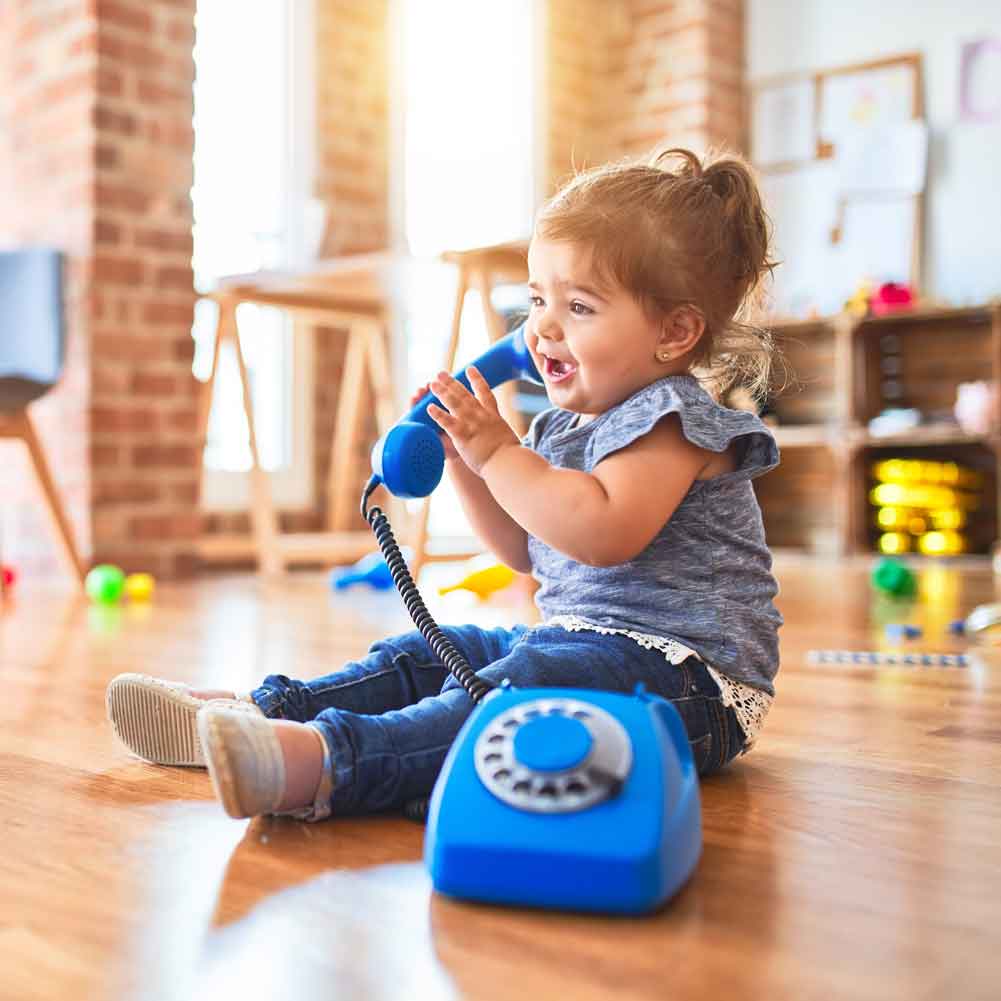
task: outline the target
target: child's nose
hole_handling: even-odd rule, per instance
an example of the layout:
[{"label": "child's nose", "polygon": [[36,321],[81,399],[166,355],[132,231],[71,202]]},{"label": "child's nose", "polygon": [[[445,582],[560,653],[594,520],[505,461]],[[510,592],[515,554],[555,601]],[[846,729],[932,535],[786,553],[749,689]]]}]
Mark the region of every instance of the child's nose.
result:
[{"label": "child's nose", "polygon": [[540,339],[558,341],[563,339],[562,331],[559,325],[555,320],[544,315],[539,321],[537,327],[537,334]]}]

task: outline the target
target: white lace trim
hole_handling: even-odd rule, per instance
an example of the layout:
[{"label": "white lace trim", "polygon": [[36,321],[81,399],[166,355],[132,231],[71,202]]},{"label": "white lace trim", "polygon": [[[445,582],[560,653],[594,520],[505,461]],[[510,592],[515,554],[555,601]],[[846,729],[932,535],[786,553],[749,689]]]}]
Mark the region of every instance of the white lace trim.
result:
[{"label": "white lace trim", "polygon": [[[721,674],[706,663],[707,671],[719,687],[723,705],[733,708],[746,738],[743,754],[749,751],[756,741],[774,699],[766,693]],[[559,615],[546,620],[545,626],[558,626],[571,631],[593,631],[603,634],[616,634],[625,635],[646,649],[656,649],[664,654],[668,662],[674,665],[680,664],[690,656],[700,657],[697,653],[672,639],[623,629],[600,626],[573,615]]]}]

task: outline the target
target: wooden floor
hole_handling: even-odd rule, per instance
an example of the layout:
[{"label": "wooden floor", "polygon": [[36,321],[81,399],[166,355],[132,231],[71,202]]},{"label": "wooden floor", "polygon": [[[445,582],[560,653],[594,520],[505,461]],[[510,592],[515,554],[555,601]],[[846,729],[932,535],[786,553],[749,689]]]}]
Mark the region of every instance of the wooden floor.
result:
[{"label": "wooden floor", "polygon": [[[163,587],[152,606],[101,611],[57,592],[23,590],[0,614],[0,998],[239,998],[452,999],[644,998],[811,999],[996,999],[1001,997],[1001,653],[982,648],[969,669],[822,667],[805,663],[808,648],[880,646],[885,622],[909,620],[925,625],[925,650],[966,649],[944,635],[947,624],[996,594],[990,570],[927,568],[915,606],[875,601],[863,565],[780,564],[783,660],[776,703],[757,749],[703,786],[704,854],[692,880],[662,912],[646,920],[626,920],[500,909],[451,901],[432,894],[420,861],[423,829],[403,819],[353,819],[306,825],[286,819],[229,820],[213,800],[205,771],[151,767],[128,755],[104,722],[104,685],[119,671],[143,671],[207,686],[248,688],[268,672],[313,677],[362,652],[371,640],[408,627],[395,593],[331,592],[321,575],[294,575],[283,585],[263,586],[249,575]],[[513,622],[525,616],[524,597],[512,593],[485,607],[458,593],[432,603],[443,621]]]}]

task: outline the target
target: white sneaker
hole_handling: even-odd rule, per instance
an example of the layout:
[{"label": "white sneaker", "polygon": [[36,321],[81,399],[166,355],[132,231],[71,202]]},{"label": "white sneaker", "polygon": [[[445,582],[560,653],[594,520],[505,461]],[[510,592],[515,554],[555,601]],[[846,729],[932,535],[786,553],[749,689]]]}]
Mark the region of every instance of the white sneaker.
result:
[{"label": "white sneaker", "polygon": [[262,715],[254,716],[234,710],[232,706],[220,701],[205,702],[197,715],[197,729],[214,789],[226,813],[236,819],[276,812],[284,795],[286,775],[282,748],[271,722]]},{"label": "white sneaker", "polygon": [[[148,761],[160,764],[205,767],[205,759],[199,739],[196,722],[197,712],[209,702],[190,695],[191,686],[134,673],[117,675],[109,684],[106,693],[107,716],[117,736],[132,752]],[[263,717],[261,711],[254,703],[237,699],[214,700],[238,712]]]}]

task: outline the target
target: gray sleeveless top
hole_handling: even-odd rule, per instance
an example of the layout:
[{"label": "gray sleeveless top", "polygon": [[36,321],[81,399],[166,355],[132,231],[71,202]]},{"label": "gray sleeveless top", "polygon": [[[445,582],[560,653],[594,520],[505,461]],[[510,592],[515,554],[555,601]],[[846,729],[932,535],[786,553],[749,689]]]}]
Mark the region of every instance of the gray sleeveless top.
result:
[{"label": "gray sleeveless top", "polygon": [[[779,451],[771,432],[754,414],[719,406],[692,375],[669,376],[648,386],[583,426],[576,426],[577,414],[554,407],[537,415],[523,442],[555,466],[590,472],[603,459],[649,432],[663,415],[678,414],[685,438],[699,446],[718,453],[737,442],[737,469],[711,479],[696,481],[652,542],[633,560],[610,567],[594,567],[576,562],[530,535],[527,543],[533,575],[540,585],[535,600],[544,619],[570,614],[600,626],[641,632],[674,640],[690,648],[722,674],[774,696],[773,679],[778,669],[777,631],[783,621],[772,601],[777,592],[761,516],[750,480],[778,465]],[[656,489],[658,472],[651,470],[649,487]]]}]

